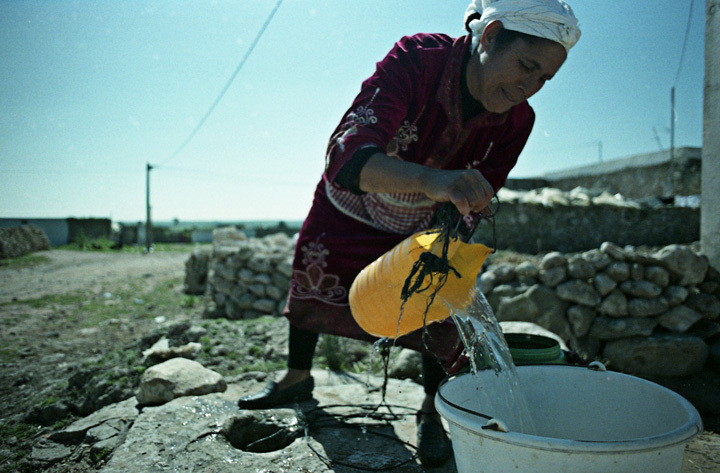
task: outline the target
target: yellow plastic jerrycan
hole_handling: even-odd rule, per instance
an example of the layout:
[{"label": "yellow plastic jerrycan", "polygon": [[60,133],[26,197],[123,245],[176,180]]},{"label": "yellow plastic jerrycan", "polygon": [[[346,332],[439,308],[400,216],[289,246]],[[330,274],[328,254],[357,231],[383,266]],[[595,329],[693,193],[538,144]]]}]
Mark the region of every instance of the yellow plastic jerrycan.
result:
[{"label": "yellow plastic jerrycan", "polygon": [[465,308],[471,301],[471,290],[484,261],[492,250],[481,244],[469,244],[453,238],[449,243],[447,257],[451,266],[459,273],[461,278],[450,269],[446,282],[438,292],[425,317],[428,299],[433,292],[438,280],[436,276],[432,278],[432,286],[425,291],[413,293],[407,300],[401,313],[402,298],[401,293],[406,280],[410,274],[414,264],[424,252],[429,251],[439,257],[442,253],[442,239],[438,230],[431,230],[417,233],[407,238],[362,270],[355,279],[350,289],[349,300],[352,315],[361,328],[370,334],[379,337],[396,338],[421,328],[426,324],[443,320],[450,316],[450,310],[446,302],[456,308]]}]

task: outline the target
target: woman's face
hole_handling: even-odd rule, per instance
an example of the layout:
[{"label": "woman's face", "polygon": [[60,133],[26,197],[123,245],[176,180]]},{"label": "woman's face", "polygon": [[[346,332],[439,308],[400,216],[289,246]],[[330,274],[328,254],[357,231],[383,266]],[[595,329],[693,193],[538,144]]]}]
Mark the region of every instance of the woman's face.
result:
[{"label": "woman's face", "polygon": [[529,98],[541,89],[545,82],[554,76],[566,59],[566,52],[563,46],[550,40],[540,40],[529,43],[523,39],[517,39],[502,47],[496,47],[497,34],[502,28],[502,24],[497,21],[487,26],[481,40],[482,47],[479,52],[474,54],[470,61],[467,73],[468,85],[474,98],[480,101],[488,112],[502,113]]}]

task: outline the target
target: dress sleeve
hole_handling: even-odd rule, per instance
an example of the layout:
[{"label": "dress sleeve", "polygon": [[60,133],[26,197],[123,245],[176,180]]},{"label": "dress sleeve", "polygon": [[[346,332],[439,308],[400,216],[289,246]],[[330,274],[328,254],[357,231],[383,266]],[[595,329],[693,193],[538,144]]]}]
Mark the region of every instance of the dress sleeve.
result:
[{"label": "dress sleeve", "polygon": [[354,194],[359,195],[366,194],[360,188],[360,174],[363,168],[371,156],[384,150],[377,147],[371,146],[358,149],[340,170],[337,174],[335,180],[335,184],[348,190]]},{"label": "dress sleeve", "polygon": [[361,89],[350,108],[330,139],[326,156],[325,176],[329,182],[336,182],[337,174],[358,150],[368,147],[378,148],[387,153],[387,147],[408,112],[417,82],[421,78],[418,44],[410,37],[405,37],[396,44],[383,60],[378,63],[375,73],[363,82]]},{"label": "dress sleeve", "polygon": [[490,183],[496,193],[505,183],[510,172],[517,162],[518,158],[528,139],[534,125],[535,117],[533,110],[527,103],[511,117],[512,125],[506,128],[504,132],[493,141],[490,149],[485,150],[486,156],[476,167]]}]

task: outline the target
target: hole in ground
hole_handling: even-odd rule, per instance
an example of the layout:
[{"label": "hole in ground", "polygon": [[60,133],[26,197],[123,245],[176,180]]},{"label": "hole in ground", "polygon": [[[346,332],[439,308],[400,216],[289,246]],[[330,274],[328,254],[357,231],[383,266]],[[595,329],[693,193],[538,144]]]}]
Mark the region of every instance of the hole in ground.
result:
[{"label": "hole in ground", "polygon": [[275,415],[245,414],[228,420],[223,428],[223,434],[233,447],[247,452],[264,453],[280,450],[288,446],[297,438],[303,434],[303,430],[298,421],[297,417],[293,415],[282,417]]}]

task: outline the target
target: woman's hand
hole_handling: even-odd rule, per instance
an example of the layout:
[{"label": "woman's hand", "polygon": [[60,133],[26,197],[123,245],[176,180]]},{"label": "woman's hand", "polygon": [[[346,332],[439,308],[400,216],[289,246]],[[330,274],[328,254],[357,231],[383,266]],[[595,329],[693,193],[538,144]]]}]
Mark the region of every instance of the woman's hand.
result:
[{"label": "woman's hand", "polygon": [[472,212],[479,212],[485,214],[490,212],[488,206],[494,194],[493,188],[478,170],[444,170],[432,168],[413,163],[408,163],[381,153],[377,153],[369,158],[362,170],[360,176],[360,189],[366,192],[389,193],[408,193],[419,192],[423,193],[436,202],[452,202],[461,214],[466,215]]},{"label": "woman's hand", "polygon": [[424,193],[431,199],[438,202],[452,202],[461,214],[466,215],[472,212],[489,213],[488,206],[494,194],[494,190],[490,184],[477,169],[463,170],[440,170],[428,168]]}]

